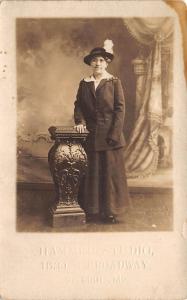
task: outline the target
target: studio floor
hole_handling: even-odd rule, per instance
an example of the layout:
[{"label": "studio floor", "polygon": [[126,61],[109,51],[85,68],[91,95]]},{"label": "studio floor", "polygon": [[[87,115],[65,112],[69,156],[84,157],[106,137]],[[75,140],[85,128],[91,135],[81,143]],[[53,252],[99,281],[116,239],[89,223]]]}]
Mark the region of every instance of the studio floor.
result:
[{"label": "studio floor", "polygon": [[48,213],[53,201],[55,194],[53,184],[50,180],[42,183],[36,182],[25,182],[19,181],[17,191],[17,231],[20,232],[99,232],[116,232],[169,231],[173,230],[173,204],[172,181],[171,170],[159,170],[155,175],[148,178],[136,179],[132,179],[128,180],[131,200],[130,206],[120,223],[112,225],[110,224],[103,224],[100,222],[72,226],[68,226],[61,228],[53,228],[51,225],[51,221]]}]

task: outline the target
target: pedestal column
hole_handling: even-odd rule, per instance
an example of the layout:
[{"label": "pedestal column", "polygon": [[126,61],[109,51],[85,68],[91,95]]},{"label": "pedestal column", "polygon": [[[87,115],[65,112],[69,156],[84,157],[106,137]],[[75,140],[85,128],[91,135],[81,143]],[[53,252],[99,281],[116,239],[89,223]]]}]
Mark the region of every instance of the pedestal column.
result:
[{"label": "pedestal column", "polygon": [[55,140],[55,143],[49,151],[48,158],[50,169],[53,179],[55,186],[56,194],[56,198],[53,207],[50,208],[50,211],[52,222],[53,227],[59,227],[67,225],[76,225],[85,223],[85,213],[80,207],[78,203],[78,195],[80,184],[82,179],[85,174],[87,166],[87,158],[86,154],[82,145],[88,133],[79,133],[75,131],[73,127],[50,127],[49,131],[51,135],[51,138]]},{"label": "pedestal column", "polygon": [[146,60],[140,55],[140,56],[133,60],[132,63],[134,67],[134,72],[136,76],[136,98],[135,113],[135,117],[137,118],[139,114],[140,109],[142,105],[142,101],[143,95],[145,91],[145,77],[147,70],[146,66],[147,66]]}]

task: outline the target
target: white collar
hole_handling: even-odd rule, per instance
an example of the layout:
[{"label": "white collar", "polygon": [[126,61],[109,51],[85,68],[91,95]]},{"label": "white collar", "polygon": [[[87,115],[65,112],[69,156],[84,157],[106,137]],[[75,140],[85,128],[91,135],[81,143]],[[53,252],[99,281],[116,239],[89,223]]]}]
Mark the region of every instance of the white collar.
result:
[{"label": "white collar", "polygon": [[[108,79],[106,80],[111,79],[115,77],[109,73],[105,71],[105,72],[99,80],[100,81],[103,79]],[[91,76],[84,78],[84,81],[89,82],[94,81],[95,83],[96,80],[94,76],[93,75],[89,75]]]}]

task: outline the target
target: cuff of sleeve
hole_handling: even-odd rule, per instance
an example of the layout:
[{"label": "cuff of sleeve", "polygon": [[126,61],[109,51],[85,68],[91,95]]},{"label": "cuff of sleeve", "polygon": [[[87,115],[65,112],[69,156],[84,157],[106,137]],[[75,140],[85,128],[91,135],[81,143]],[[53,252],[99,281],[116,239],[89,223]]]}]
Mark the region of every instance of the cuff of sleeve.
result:
[{"label": "cuff of sleeve", "polygon": [[85,120],[75,120],[75,124],[77,125],[81,125],[86,126],[86,124]]}]

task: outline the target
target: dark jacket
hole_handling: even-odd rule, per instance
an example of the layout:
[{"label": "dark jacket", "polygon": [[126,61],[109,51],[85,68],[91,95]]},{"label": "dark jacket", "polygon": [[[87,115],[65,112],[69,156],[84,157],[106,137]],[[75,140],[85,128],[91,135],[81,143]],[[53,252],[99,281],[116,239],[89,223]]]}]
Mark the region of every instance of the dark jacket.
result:
[{"label": "dark jacket", "polygon": [[[125,101],[122,86],[120,80],[117,78],[112,78],[108,79],[102,79],[95,91],[94,83],[93,81],[87,82],[83,80],[80,83],[75,104],[74,113],[75,125],[84,124],[88,128],[89,134],[86,143],[86,147],[90,152],[90,150],[97,151],[102,151],[114,149],[119,148],[125,146],[125,141],[123,133],[123,129],[125,109]],[[109,144],[108,140],[113,140],[115,144],[111,145]]]}]

